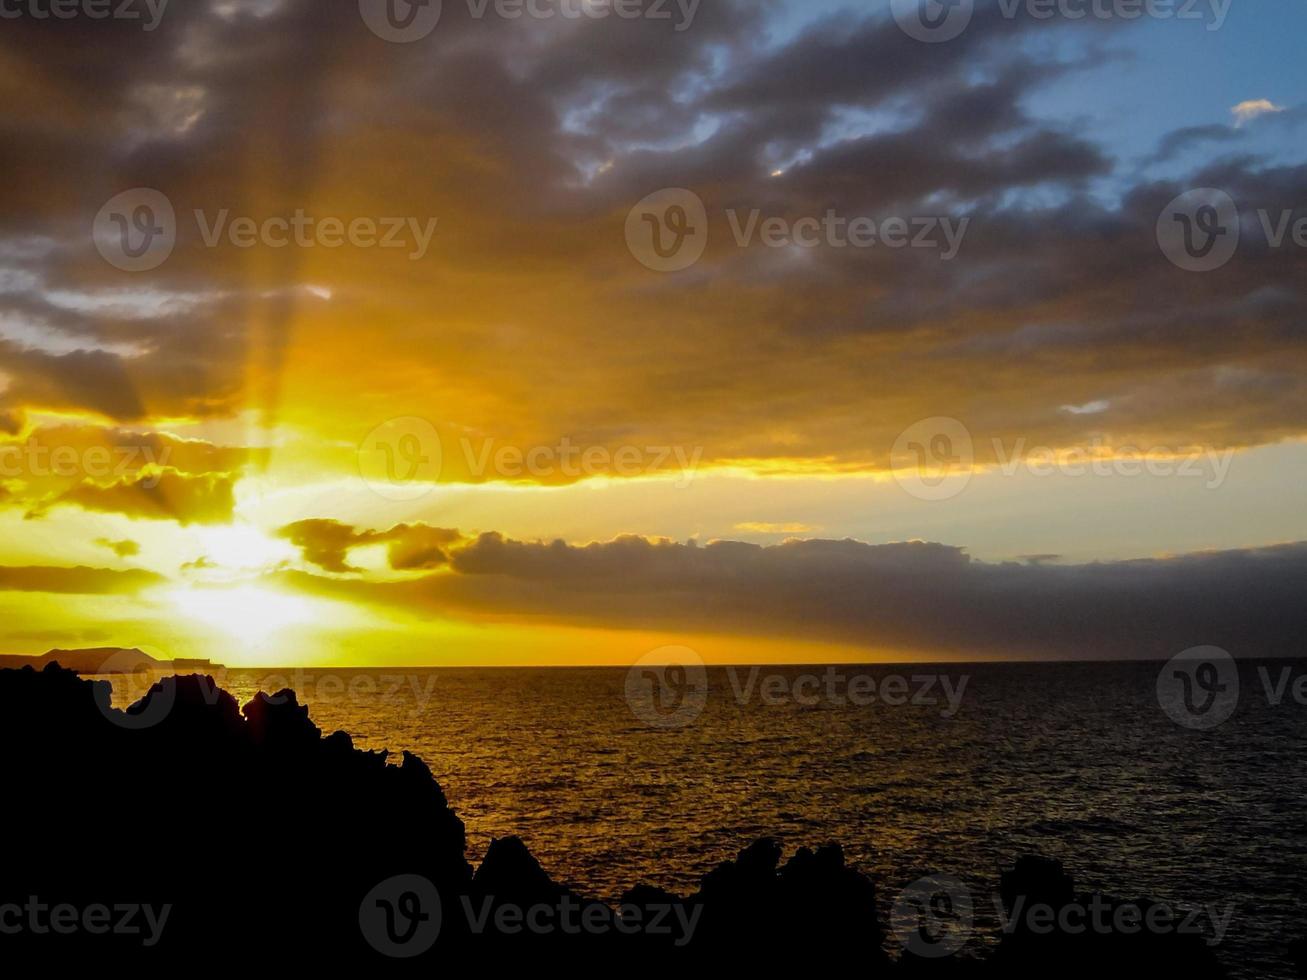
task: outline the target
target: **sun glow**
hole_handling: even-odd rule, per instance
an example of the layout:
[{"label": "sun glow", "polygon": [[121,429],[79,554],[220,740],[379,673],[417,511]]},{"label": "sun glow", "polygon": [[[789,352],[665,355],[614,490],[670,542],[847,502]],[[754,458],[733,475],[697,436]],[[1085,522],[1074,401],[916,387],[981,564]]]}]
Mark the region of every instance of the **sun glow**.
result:
[{"label": "sun glow", "polygon": [[244,585],[227,588],[211,588],[193,587],[170,591],[166,597],[181,613],[191,620],[218,630],[248,645],[256,645],[286,629],[314,622],[320,618],[311,600],[255,585]]},{"label": "sun glow", "polygon": [[265,569],[295,557],[295,549],[287,542],[271,538],[258,528],[246,523],[195,529],[206,560],[222,569],[235,570]]}]

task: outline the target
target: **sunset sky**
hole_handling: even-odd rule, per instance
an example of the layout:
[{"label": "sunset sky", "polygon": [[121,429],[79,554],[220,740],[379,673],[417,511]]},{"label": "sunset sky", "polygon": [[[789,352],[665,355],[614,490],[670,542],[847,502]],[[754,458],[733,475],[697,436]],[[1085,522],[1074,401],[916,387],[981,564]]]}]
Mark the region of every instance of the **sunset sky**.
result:
[{"label": "sunset sky", "polygon": [[[1163,656],[1205,643],[1259,655],[1302,630],[1307,561],[1307,242],[1268,243],[1257,213],[1307,218],[1307,5],[1291,0],[1197,4],[1192,19],[1038,18],[982,0],[960,36],[931,44],[909,36],[884,0],[716,0],[665,5],[671,17],[507,17],[449,0],[429,35],[397,44],[371,30],[357,0],[173,0],[150,31],[141,21],[17,16],[0,28],[0,654],[110,644],[234,664],[627,664],[664,645],[688,645],[712,662]],[[737,224],[758,219],[933,219],[966,229],[956,248],[737,243]],[[1243,216],[1237,253],[1211,272],[1180,269],[1159,243],[1159,220],[1178,196],[1200,187],[1227,192]],[[703,256],[677,272],[649,268],[642,203],[668,189],[705,207]],[[131,272],[105,256],[117,200],[132,220],[143,188],[175,209],[175,248],[154,268]],[[398,247],[335,238],[362,220],[393,228]],[[299,214],[315,228],[302,243],[285,230]],[[950,469],[918,471],[919,449]]]}]

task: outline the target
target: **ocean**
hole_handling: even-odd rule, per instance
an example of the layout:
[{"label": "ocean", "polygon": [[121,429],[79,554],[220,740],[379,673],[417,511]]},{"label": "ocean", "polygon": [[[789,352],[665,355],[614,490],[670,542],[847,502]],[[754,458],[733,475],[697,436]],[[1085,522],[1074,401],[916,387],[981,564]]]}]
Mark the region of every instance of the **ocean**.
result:
[{"label": "ocean", "polygon": [[[779,837],[789,850],[838,841],[850,862],[876,880],[886,921],[900,891],[929,874],[955,876],[970,890],[974,920],[968,947],[974,953],[995,942],[1001,925],[995,903],[1000,871],[1026,853],[1061,859],[1080,889],[1127,899],[1150,897],[1210,923],[1229,920],[1216,951],[1234,977],[1291,977],[1287,942],[1307,936],[1307,823],[1301,814],[1307,786],[1301,751],[1307,718],[1302,699],[1307,660],[1241,665],[1220,709],[1190,725],[1158,691],[1169,690],[1170,669],[1154,663],[711,668],[690,714],[651,712],[622,669],[229,670],[218,679],[244,704],[256,691],[294,687],[323,731],[347,730],[359,748],[412,751],[427,762],[468,829],[469,859],[475,862],[495,836],[520,835],[552,876],[588,895],[614,900],[640,882],[690,894],[704,873],[763,835]],[[122,707],[143,691],[140,678],[115,677],[115,704]]]}]

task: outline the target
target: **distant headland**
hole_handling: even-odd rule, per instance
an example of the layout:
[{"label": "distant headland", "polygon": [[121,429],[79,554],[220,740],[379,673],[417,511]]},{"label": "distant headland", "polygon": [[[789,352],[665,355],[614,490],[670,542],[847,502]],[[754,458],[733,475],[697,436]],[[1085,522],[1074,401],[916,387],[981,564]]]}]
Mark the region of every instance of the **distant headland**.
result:
[{"label": "distant headland", "polygon": [[146,671],[189,673],[222,670],[224,666],[205,659],[183,659],[161,660],[135,648],[106,647],[74,650],[52,650],[40,657],[0,655],[0,669],[20,669],[28,665],[38,670],[53,663],[78,674],[89,675],[106,675],[131,674]]}]

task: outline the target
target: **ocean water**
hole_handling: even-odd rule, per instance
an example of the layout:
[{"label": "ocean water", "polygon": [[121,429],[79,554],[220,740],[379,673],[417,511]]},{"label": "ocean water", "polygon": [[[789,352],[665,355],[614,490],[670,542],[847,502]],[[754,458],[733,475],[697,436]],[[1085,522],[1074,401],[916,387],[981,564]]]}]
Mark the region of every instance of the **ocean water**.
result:
[{"label": "ocean water", "polygon": [[[1302,761],[1307,708],[1294,700],[1292,680],[1307,675],[1307,661],[1241,665],[1236,707],[1227,722],[1205,731],[1178,723],[1160,706],[1157,664],[978,665],[709,670],[701,713],[663,720],[627,697],[627,671],[599,669],[229,671],[219,679],[243,704],[258,690],[296,689],[323,731],[348,730],[359,748],[408,750],[425,759],[468,828],[469,860],[477,861],[493,837],[520,835],[552,876],[587,894],[612,899],[639,882],[691,893],[704,873],[762,835],[779,837],[788,849],[839,841],[849,861],[876,879],[885,915],[901,889],[931,873],[955,876],[972,892],[975,911],[972,952],[995,941],[999,924],[995,908],[999,871],[1025,853],[1060,858],[1081,889],[1129,899],[1147,896],[1182,910],[1209,908],[1230,912],[1230,925],[1217,953],[1236,977],[1290,977],[1287,942],[1307,935],[1307,772]],[[143,693],[140,678],[112,678],[119,707]],[[903,697],[865,697],[895,677],[903,679]],[[1279,704],[1266,692],[1287,678],[1292,679]]]}]

